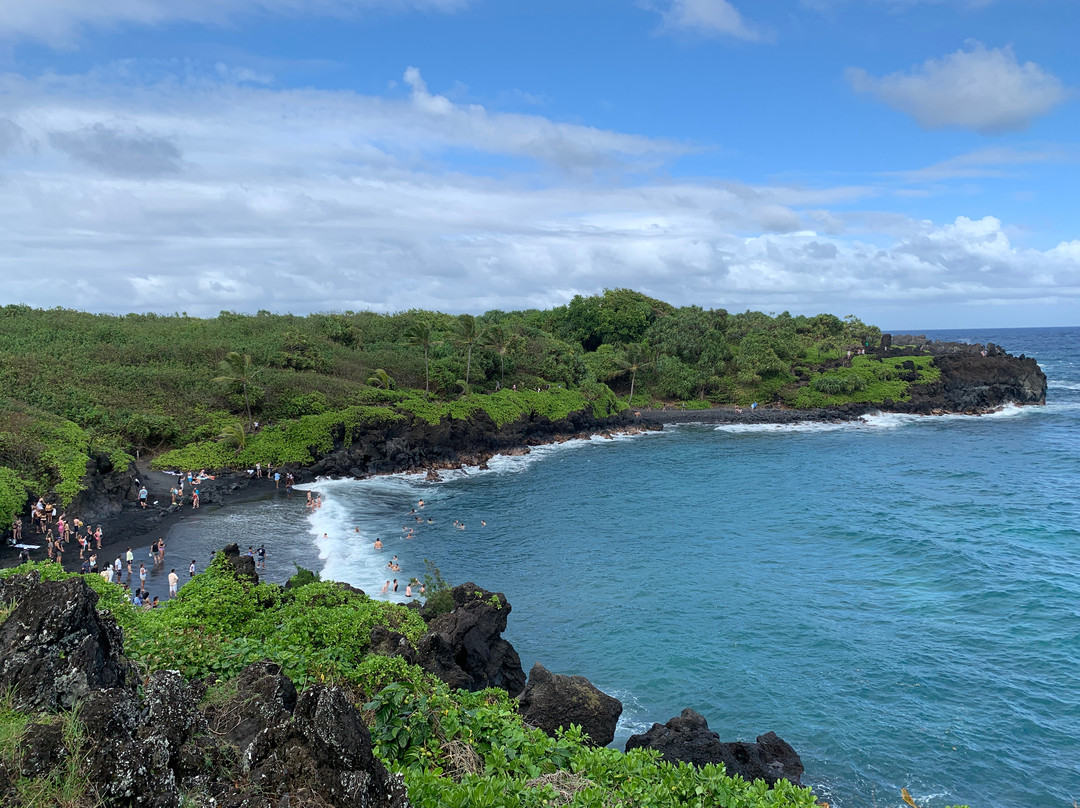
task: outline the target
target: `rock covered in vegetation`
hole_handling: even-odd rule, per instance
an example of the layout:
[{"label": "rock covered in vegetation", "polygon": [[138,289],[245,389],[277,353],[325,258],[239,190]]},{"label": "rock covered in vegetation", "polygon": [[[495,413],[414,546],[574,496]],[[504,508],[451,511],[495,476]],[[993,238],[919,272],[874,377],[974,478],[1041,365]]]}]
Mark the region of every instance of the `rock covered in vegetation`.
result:
[{"label": "rock covered in vegetation", "polygon": [[569,728],[572,723],[581,726],[593,745],[606,746],[612,742],[618,720],[623,708],[621,702],[597,689],[589,680],[581,676],[568,676],[551,672],[538,662],[530,670],[526,687],[519,697],[519,710],[526,722],[543,730],[553,737],[559,728]]},{"label": "rock covered in vegetation", "polygon": [[113,619],[99,616],[96,610],[98,595],[80,578],[58,581],[39,581],[35,572],[28,575],[0,580],[0,604],[14,601],[15,607],[0,628],[0,689],[12,688],[13,703],[18,709],[51,711],[73,708],[78,700],[99,688],[125,688],[133,685],[129,662],[122,656],[122,633]]},{"label": "rock covered in vegetation", "polygon": [[136,692],[131,664],[121,655],[121,632],[111,615],[96,612],[97,596],[81,578],[41,582],[34,573],[0,580],[0,598],[15,605],[0,627],[0,687],[10,689],[12,706],[28,713],[44,713],[21,729],[13,758],[0,764],[0,805],[20,805],[13,787],[19,776],[51,788],[59,781],[72,782],[68,761],[79,760],[75,781],[90,802],[103,808],[178,808],[182,805],[215,805],[221,808],[324,808],[409,808],[403,782],[373,756],[370,736],[359,711],[340,688],[315,685],[299,695],[293,683],[271,662],[249,665],[223,695],[200,702],[207,687],[189,683],[176,671],[154,671]]},{"label": "rock covered in vegetation", "polygon": [[721,742],[718,735],[709,729],[705,718],[691,709],[684,709],[680,716],[673,718],[663,725],[656,723],[645,733],[631,736],[626,743],[626,751],[636,748],[655,748],[669,762],[687,762],[698,766],[723,763],[729,774],[738,774],[748,781],[763,779],[771,786],[783,778],[796,785],[801,785],[800,778],[804,770],[801,760],[793,748],[773,732],[758,736],[756,743],[734,742]]},{"label": "rock covered in vegetation", "polygon": [[526,680],[519,656],[511,644],[501,636],[506,627],[511,607],[503,594],[489,592],[472,583],[465,583],[452,589],[453,610],[436,616],[429,622],[429,629],[417,644],[416,663],[453,687],[474,691],[497,686],[515,697],[525,688]]}]

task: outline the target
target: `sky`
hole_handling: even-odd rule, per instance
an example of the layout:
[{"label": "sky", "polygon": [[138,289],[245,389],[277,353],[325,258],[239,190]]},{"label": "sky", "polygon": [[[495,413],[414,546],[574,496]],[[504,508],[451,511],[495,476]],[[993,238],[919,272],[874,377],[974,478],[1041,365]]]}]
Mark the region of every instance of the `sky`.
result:
[{"label": "sky", "polygon": [[149,0],[4,0],[0,5],[0,302],[119,313],[398,311],[421,308],[457,313],[553,307],[607,288],[628,287],[679,306],[856,316],[888,329],[1080,325],[1080,3],[1075,0]]}]

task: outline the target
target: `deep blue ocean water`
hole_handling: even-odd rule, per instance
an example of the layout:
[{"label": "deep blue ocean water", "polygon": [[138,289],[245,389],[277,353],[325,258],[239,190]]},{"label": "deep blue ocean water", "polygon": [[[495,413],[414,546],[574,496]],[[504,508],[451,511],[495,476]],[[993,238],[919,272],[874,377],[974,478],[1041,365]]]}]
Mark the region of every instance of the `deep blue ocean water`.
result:
[{"label": "deep blue ocean water", "polygon": [[[900,806],[903,786],[924,806],[1068,807],[1080,794],[1080,328],[932,332],[931,337],[999,343],[1012,353],[1036,356],[1049,378],[1048,404],[979,417],[873,416],[858,424],[747,428],[686,425],[645,436],[544,447],[523,458],[496,458],[488,471],[457,474],[437,485],[410,476],[318,483],[327,503],[309,520],[298,499],[256,503],[192,525],[212,547],[224,538],[268,542],[273,578],[286,578],[295,560],[376,594],[386,578],[422,577],[426,557],[453,583],[470,582],[505,593],[513,607],[507,634],[527,669],[538,660],[555,672],[583,675],[626,705],[615,744],[691,706],[726,740],[749,740],[772,729],[794,746],[806,766],[804,781],[833,806]],[[384,564],[398,554],[403,572],[391,575]],[[406,513],[423,497],[422,524]],[[376,535],[387,545],[380,553],[370,547]]]}]

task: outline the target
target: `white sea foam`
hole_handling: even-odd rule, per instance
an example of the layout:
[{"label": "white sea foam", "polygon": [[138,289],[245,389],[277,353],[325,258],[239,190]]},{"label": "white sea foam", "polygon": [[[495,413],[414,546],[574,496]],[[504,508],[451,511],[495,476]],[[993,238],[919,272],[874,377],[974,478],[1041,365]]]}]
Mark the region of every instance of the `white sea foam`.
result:
[{"label": "white sea foam", "polygon": [[1048,389],[1059,389],[1073,391],[1080,391],[1080,383],[1066,382],[1052,379],[1048,379]]},{"label": "white sea foam", "polygon": [[805,421],[786,423],[742,423],[717,425],[714,430],[736,434],[764,434],[819,433],[842,431],[879,430],[892,430],[914,425],[939,423],[943,421],[971,421],[975,419],[989,419],[1010,418],[1029,415],[1042,409],[1038,407],[1023,407],[1011,404],[991,412],[976,415],[962,414],[924,415],[884,412],[869,413],[855,420],[840,422],[823,422]]}]

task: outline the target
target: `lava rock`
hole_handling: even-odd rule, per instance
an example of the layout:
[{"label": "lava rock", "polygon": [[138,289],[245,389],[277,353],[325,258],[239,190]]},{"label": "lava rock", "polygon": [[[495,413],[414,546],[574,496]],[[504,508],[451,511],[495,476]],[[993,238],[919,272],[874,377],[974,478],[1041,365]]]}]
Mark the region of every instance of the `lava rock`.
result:
[{"label": "lava rock", "polygon": [[12,688],[14,707],[23,710],[55,711],[74,707],[77,701],[96,688],[128,688],[133,681],[130,665],[122,655],[122,634],[112,617],[98,615],[96,608],[98,596],[80,577],[59,581],[33,581],[24,577],[0,588],[0,597],[6,600],[10,593],[17,605],[0,628],[0,689]]},{"label": "lava rock", "polygon": [[705,718],[691,709],[684,709],[681,714],[662,725],[655,722],[646,733],[631,736],[626,743],[626,751],[636,748],[649,748],[658,750],[664,760],[671,762],[686,762],[698,766],[723,763],[728,774],[737,774],[749,781],[763,779],[771,786],[781,779],[785,779],[796,785],[800,785],[804,768],[795,750],[773,732],[758,736],[756,743],[734,742],[721,742],[718,735],[709,729]]},{"label": "lava rock", "polygon": [[452,589],[453,611],[437,615],[430,621],[428,630],[417,645],[417,663],[453,687],[474,691],[492,687],[502,688],[512,696],[518,695],[525,687],[526,679],[518,654],[511,644],[500,636],[506,626],[511,607],[502,594],[489,592],[471,583],[465,583]]},{"label": "lava rock", "polygon": [[606,746],[612,742],[618,720],[623,708],[621,702],[597,689],[586,677],[555,674],[536,662],[529,673],[527,685],[518,698],[520,712],[525,721],[552,736],[561,728],[568,728],[572,723],[581,726],[594,746]]}]

